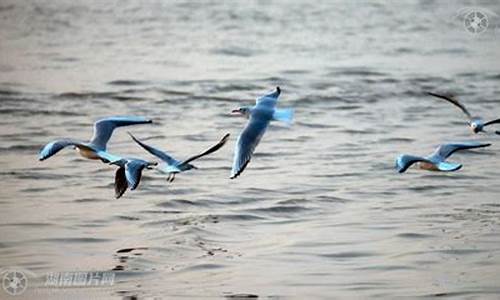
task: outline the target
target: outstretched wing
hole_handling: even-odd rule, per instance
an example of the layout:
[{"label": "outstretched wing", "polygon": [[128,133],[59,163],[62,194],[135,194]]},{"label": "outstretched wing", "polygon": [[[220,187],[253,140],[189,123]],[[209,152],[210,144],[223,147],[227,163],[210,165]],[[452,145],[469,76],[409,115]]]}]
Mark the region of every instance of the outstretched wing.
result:
[{"label": "outstretched wing", "polygon": [[182,162],[182,164],[187,164],[197,159],[212,153],[218,150],[225,145],[226,141],[227,142],[230,135],[228,132],[217,144],[208,149],[202,153],[191,157]]},{"label": "outstretched wing", "polygon": [[135,142],[151,154],[159,158],[163,161],[170,165],[175,165],[179,162],[178,161],[165,152],[162,151],[158,149],[148,145],[142,142],[134,136],[129,132],[128,133]]},{"label": "outstretched wing", "polygon": [[233,179],[240,175],[246,167],[249,162],[256,147],[257,146],[266,130],[270,120],[255,118],[257,117],[251,117],[247,125],[238,138],[235,149],[233,164],[230,178]]},{"label": "outstretched wing", "polygon": [[425,158],[417,156],[409,155],[403,154],[405,155],[400,155],[396,160],[396,168],[399,173],[403,173],[404,172],[411,166],[415,163],[419,162],[423,162],[432,163],[432,162]]},{"label": "outstretched wing", "polygon": [[56,140],[51,142],[47,144],[40,150],[39,155],[39,160],[42,161],[52,156],[58,152],[66,147],[71,146],[75,146],[86,147],[83,143],[70,139],[59,139],[61,140]]},{"label": "outstretched wing", "polygon": [[456,143],[444,144],[439,146],[431,157],[435,158],[439,161],[443,161],[449,157],[455,152],[461,150],[471,149],[478,148],[487,147],[491,145],[490,143],[468,142],[464,142],[462,143]]},{"label": "outstretched wing", "polygon": [[94,125],[94,133],[90,143],[95,146],[97,150],[106,150],[106,145],[110,138],[115,128],[125,126],[136,125],[141,124],[152,123],[152,120],[143,117],[137,116],[116,116],[98,120]]},{"label": "outstretched wing", "polygon": [[470,113],[465,107],[465,106],[458,101],[458,100],[452,97],[442,95],[433,93],[432,92],[428,92],[429,95],[439,98],[443,99],[451,103],[461,109],[464,114],[470,119],[472,119],[472,115]]},{"label": "outstretched wing", "polygon": [[271,108],[273,108],[275,107],[278,100],[279,94],[280,96],[281,90],[279,86],[278,86],[274,91],[265,95],[261,97],[257,98],[256,103],[257,106],[263,106]]},{"label": "outstretched wing", "polygon": [[125,163],[125,162],[124,158],[114,155],[106,151],[99,151],[95,152],[98,157],[100,157],[103,162],[117,165],[121,165]]},{"label": "outstretched wing", "polygon": [[484,126],[487,126],[493,124],[500,123],[500,119],[496,119],[494,120],[489,121],[485,123],[484,122]]},{"label": "outstretched wing", "polygon": [[142,174],[143,169],[146,167],[147,163],[140,160],[131,159],[133,160],[129,160],[125,166],[125,174],[126,180],[128,183],[129,188],[130,186],[130,190],[135,190],[139,184]]},{"label": "outstretched wing", "polygon": [[115,195],[116,199],[120,198],[124,193],[128,187],[128,183],[125,174],[125,167],[121,166],[117,170],[115,174],[115,182],[114,186],[115,190]]}]

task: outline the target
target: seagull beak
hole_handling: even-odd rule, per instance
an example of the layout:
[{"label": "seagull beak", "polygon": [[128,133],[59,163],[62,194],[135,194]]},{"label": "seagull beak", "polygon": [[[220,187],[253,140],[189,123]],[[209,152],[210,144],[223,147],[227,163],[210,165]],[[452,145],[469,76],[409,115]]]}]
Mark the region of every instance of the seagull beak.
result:
[{"label": "seagull beak", "polygon": [[242,114],[240,110],[239,109],[235,109],[231,111],[231,114],[234,115],[241,115]]}]

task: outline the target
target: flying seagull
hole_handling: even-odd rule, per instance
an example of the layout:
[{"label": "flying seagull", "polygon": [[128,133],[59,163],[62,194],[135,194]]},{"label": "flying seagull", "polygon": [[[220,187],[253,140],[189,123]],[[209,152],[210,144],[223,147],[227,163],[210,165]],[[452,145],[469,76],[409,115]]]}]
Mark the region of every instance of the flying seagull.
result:
[{"label": "flying seagull", "polygon": [[152,166],[156,166],[158,164],[155,162],[149,162],[141,159],[131,158],[124,158],[110,163],[119,166],[115,174],[115,182],[114,186],[115,190],[115,196],[117,199],[121,197],[128,188],[131,190],[135,190],[139,184],[142,174],[144,168],[148,169],[152,169]]},{"label": "flying seagull", "polygon": [[255,106],[244,106],[232,111],[232,113],[248,118],[250,120],[237,139],[234,155],[234,159],[232,168],[230,178],[233,179],[240,175],[244,170],[250,161],[253,153],[256,147],[260,141],[266,130],[270,121],[276,120],[285,122],[289,124],[292,122],[294,113],[293,109],[277,109],[276,106],[281,91],[280,87],[276,87],[276,90],[257,99]]},{"label": "flying seagull", "polygon": [[[493,124],[500,123],[500,119],[497,119],[485,122],[482,117],[474,116],[467,110],[465,106],[456,99],[454,97],[437,94],[430,92],[427,93],[430,95],[445,100],[449,102],[457,107],[466,115],[468,119],[467,123],[471,129],[474,133],[485,132],[484,127]],[[496,134],[500,134],[500,131],[496,131]]]},{"label": "flying seagull", "polygon": [[396,168],[400,174],[404,172],[414,163],[418,163],[419,168],[434,171],[441,171],[446,172],[455,171],[461,168],[463,165],[456,163],[452,163],[446,162],[446,159],[452,155],[455,151],[463,150],[486,147],[492,145],[488,143],[468,142],[458,143],[443,144],[438,147],[433,154],[426,157],[422,157],[404,154],[399,156],[396,161]]},{"label": "flying seagull", "polygon": [[137,116],[115,116],[102,119],[94,123],[94,131],[93,136],[89,142],[84,142],[68,138],[60,139],[50,142],[42,148],[39,154],[39,160],[42,161],[47,159],[66,147],[71,146],[78,150],[81,156],[88,159],[99,159],[106,163],[110,163],[121,160],[122,158],[111,154],[106,151],[106,146],[115,128],[125,126],[141,124],[152,123],[152,120]]},{"label": "flying seagull", "polygon": [[177,173],[183,172],[192,169],[197,169],[197,167],[189,163],[195,160],[212,153],[220,149],[227,141],[230,135],[229,133],[224,136],[218,143],[200,154],[191,157],[183,161],[179,161],[168,154],[158,149],[148,145],[142,142],[134,136],[129,132],[129,134],[134,141],[151,154],[161,159],[165,163],[158,167],[158,170],[168,175],[167,182],[173,182]]}]

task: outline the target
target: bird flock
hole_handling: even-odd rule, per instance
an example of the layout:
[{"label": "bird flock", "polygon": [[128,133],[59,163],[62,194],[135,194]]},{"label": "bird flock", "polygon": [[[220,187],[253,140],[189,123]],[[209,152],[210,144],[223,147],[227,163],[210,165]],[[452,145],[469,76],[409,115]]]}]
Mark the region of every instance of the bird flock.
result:
[{"label": "bird flock", "polygon": [[[128,157],[123,157],[112,154],[107,151],[107,145],[115,129],[120,127],[152,123],[152,120],[139,116],[114,116],[99,120],[94,123],[94,134],[88,143],[68,138],[58,139],[47,144],[40,150],[39,157],[40,161],[46,160],[66,147],[72,147],[77,150],[82,157],[94,160],[100,160],[105,163],[118,166],[115,175],[115,197],[120,198],[127,189],[134,190],[138,187],[144,169],[151,169],[155,168],[160,172],[167,175],[167,182],[173,182],[176,174],[197,168],[192,162],[216,151],[223,147],[229,139],[230,134],[225,134],[219,142],[200,154],[190,157],[185,160],[177,160],[166,152],[145,143],[136,137],[132,133],[128,132],[133,141],[160,161],[148,161],[140,158]],[[233,110],[232,114],[242,116],[248,119],[248,123],[239,136],[237,140],[234,152],[234,159],[230,177],[232,179],[238,177],[246,168],[255,150],[271,121],[277,120],[290,124],[293,120],[294,110],[290,108],[280,109],[276,107],[281,91],[279,86],[275,90],[257,99],[254,106],[243,106]]]},{"label": "bird flock", "polygon": [[[455,143],[443,144],[438,147],[433,154],[425,157],[404,154],[399,156],[396,160],[396,168],[399,173],[403,173],[411,166],[416,163],[419,168],[432,171],[436,171],[449,172],[458,170],[463,166],[458,163],[445,162],[452,154],[458,151],[471,149],[487,147],[491,145],[490,143],[470,142],[459,142]],[[497,119],[486,122],[485,123],[481,117],[474,116],[468,111],[466,107],[455,98],[451,96],[444,95],[428,92],[428,94],[437,98],[445,100],[459,108],[467,117],[467,125],[469,126],[473,133],[487,132],[483,127],[493,124],[500,123],[500,119]],[[496,130],[495,134],[500,134],[500,132]]]},{"label": "bird flock", "polygon": [[[68,138],[55,140],[45,145],[39,153],[39,161],[45,160],[67,147],[72,147],[77,150],[82,157],[94,160],[100,160],[105,163],[117,166],[114,185],[116,198],[120,198],[127,189],[135,190],[140,182],[143,170],[156,168],[160,173],[167,175],[166,182],[174,182],[176,174],[197,168],[192,162],[219,150],[229,141],[230,133],[225,134],[219,142],[199,154],[190,157],[184,160],[179,160],[173,157],[166,152],[145,143],[129,132],[128,133],[133,141],[161,162],[145,160],[141,158],[118,156],[107,152],[107,145],[115,129],[119,127],[153,123],[152,120],[139,116],[114,116],[95,121],[93,135],[89,142],[80,141]],[[280,86],[273,91],[258,98],[254,106],[243,106],[233,110],[232,114],[238,115],[248,119],[248,123],[239,135],[235,145],[233,162],[230,176],[231,180],[238,177],[245,169],[249,163],[255,150],[271,121],[280,121],[288,124],[292,123],[295,111],[291,108],[277,108],[278,99],[281,93]],[[440,145],[433,154],[424,157],[404,154],[396,158],[396,170],[401,174],[415,163],[421,169],[446,172],[455,171],[461,168],[462,164],[445,161],[456,151],[487,147],[491,145],[490,143],[470,142],[460,142]],[[485,127],[494,124],[500,123],[500,118],[485,122],[481,117],[473,116],[462,103],[453,97],[429,92],[428,94],[437,98],[445,100],[459,108],[467,117],[467,124],[474,133],[486,132]],[[495,132],[500,135],[500,130]]]}]

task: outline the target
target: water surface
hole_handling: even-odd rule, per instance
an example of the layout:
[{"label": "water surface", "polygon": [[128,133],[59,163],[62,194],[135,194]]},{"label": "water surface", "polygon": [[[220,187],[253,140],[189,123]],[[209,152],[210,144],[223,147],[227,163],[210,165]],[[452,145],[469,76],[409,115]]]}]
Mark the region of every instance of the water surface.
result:
[{"label": "water surface", "polygon": [[[436,1],[376,2],[323,2],[311,4],[306,1],[238,2],[210,2],[66,1],[19,2],[3,0],[0,4],[0,226],[0,267],[19,266],[38,276],[23,297],[88,299],[89,295],[99,298],[225,298],[240,294],[257,295],[262,299],[433,297],[441,296],[468,299],[496,298],[500,290],[500,227],[498,135],[472,135],[463,124],[461,113],[451,105],[425,95],[425,91],[449,91],[460,95],[473,112],[489,118],[500,117],[500,36],[491,29],[478,37],[467,34],[455,14],[469,2],[446,4]],[[145,172],[140,188],[115,201],[113,189],[114,167],[80,158],[68,149],[44,162],[37,162],[37,152],[46,142],[59,137],[90,138],[92,123],[101,116],[135,114],[152,117],[156,124],[127,128],[139,137],[183,159],[207,147],[229,132],[233,135],[227,147],[198,163],[199,170],[178,175],[173,185],[153,171]],[[290,129],[275,123],[267,132],[247,170],[236,180],[229,180],[234,141],[246,121],[227,115],[235,107],[252,103],[256,97],[278,85],[282,87],[280,106],[296,108],[296,121]],[[425,172],[412,169],[402,175],[394,172],[394,159],[399,153],[429,154],[439,142],[473,140],[494,143],[490,148],[454,155],[453,160],[464,164],[463,170],[450,174]],[[117,282],[111,287],[45,289],[43,278],[49,272],[114,270]],[[124,129],[117,130],[108,147],[112,153],[151,158],[131,141]],[[499,3],[482,1],[479,6],[500,13]],[[490,19],[492,26],[498,21],[493,14]]]}]

